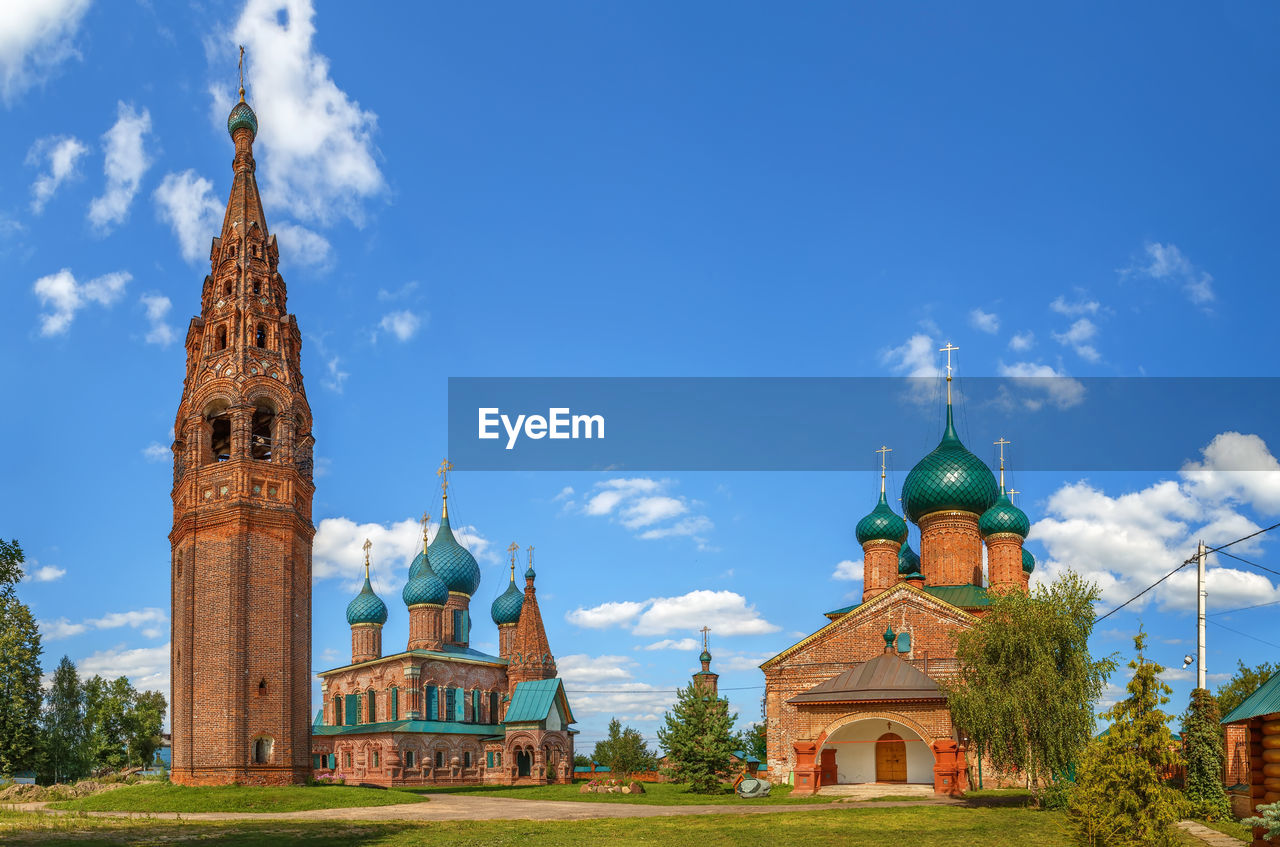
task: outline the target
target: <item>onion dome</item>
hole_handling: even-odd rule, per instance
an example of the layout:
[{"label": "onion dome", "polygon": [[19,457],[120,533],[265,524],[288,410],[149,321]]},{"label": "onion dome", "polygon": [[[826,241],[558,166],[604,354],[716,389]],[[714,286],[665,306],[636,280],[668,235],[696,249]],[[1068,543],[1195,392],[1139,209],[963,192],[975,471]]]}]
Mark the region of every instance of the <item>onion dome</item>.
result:
[{"label": "onion dome", "polygon": [[1035,558],[1029,551],[1024,548],[1022,550],[1022,568],[1025,573],[1029,575],[1035,570]]},{"label": "onion dome", "polygon": [[523,602],[523,594],[516,586],[513,571],[511,580],[506,590],[493,601],[491,608],[491,616],[496,625],[514,624],[518,622]]},{"label": "onion dome", "polygon": [[475,559],[470,552],[457,541],[452,533],[447,513],[442,518],[435,538],[428,547],[430,563],[435,572],[445,583],[449,591],[461,593],[469,596],[473,595],[481,580],[481,574]]},{"label": "onion dome", "polygon": [[525,580],[532,581],[536,578],[536,574],[531,564],[526,570],[524,574]]},{"label": "onion dome", "polygon": [[883,636],[887,649],[892,645],[896,636],[890,623],[883,634]]},{"label": "onion dome", "polygon": [[699,657],[699,662],[708,664],[712,661],[712,657],[708,650],[704,649]]},{"label": "onion dome", "polygon": [[449,590],[444,581],[435,573],[428,558],[423,552],[419,552],[412,563],[409,572],[409,578],[402,592],[402,599],[407,606],[424,605],[435,605],[442,606],[447,602]]},{"label": "onion dome", "polygon": [[887,502],[885,494],[882,490],[878,503],[872,511],[858,522],[854,533],[860,546],[872,541],[886,541],[903,542],[907,534],[907,525],[903,518],[892,511]]},{"label": "onion dome", "polygon": [[999,533],[1010,533],[1015,534],[1025,539],[1030,530],[1029,519],[1023,511],[1013,505],[1007,494],[1002,492],[999,496],[995,504],[983,513],[979,521],[979,531],[984,538]]},{"label": "onion dome", "polygon": [[252,109],[244,100],[242,91],[240,100],[233,108],[228,117],[227,125],[229,134],[234,135],[236,130],[240,128],[248,128],[251,133],[251,139],[256,136],[258,125],[256,115]]},{"label": "onion dome", "polygon": [[348,604],[346,614],[349,625],[366,624],[373,624],[380,625],[385,624],[388,617],[388,611],[384,602],[374,593],[367,571],[366,576],[361,592]]},{"label": "onion dome", "polygon": [[903,485],[903,505],[907,517],[917,523],[929,513],[946,510],[957,510],[982,515],[997,501],[999,494],[994,475],[984,462],[965,448],[955,430],[951,405],[947,404],[946,425],[942,439],[938,446],[915,466],[908,475]]},{"label": "onion dome", "polygon": [[909,544],[904,542],[899,552],[898,563],[898,574],[905,579],[910,578],[922,578],[921,565],[919,556],[913,551]]}]

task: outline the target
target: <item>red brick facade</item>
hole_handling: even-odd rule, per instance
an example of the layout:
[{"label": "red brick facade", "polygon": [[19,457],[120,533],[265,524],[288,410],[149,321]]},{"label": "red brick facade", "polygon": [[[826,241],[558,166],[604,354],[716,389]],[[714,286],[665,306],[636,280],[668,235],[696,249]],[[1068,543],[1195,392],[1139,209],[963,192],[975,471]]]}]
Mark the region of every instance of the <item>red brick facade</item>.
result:
[{"label": "red brick facade", "polygon": [[172,781],[184,784],[278,784],[302,782],[309,775],[310,639],[313,480],[311,418],[300,371],[301,336],[295,318],[288,314],[275,237],[268,234],[254,174],[253,130],[243,124],[235,129],[234,179],[221,233],[211,244],[211,274],[204,279],[200,315],[191,321],[185,342],[186,368],[183,391],[175,422],[172,549]]}]

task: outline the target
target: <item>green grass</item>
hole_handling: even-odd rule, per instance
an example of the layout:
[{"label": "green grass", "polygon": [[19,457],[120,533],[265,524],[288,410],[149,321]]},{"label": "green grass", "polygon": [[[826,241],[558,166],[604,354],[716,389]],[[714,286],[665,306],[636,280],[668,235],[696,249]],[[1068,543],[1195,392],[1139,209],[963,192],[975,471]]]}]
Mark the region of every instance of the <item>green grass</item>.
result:
[{"label": "green grass", "polygon": [[522,786],[518,787],[496,786],[469,786],[411,789],[417,793],[427,794],[444,793],[477,796],[517,798],[527,800],[550,800],[657,805],[775,805],[831,803],[834,798],[807,795],[791,796],[791,787],[786,785],[774,785],[769,797],[749,801],[740,799],[729,788],[719,794],[709,795],[690,793],[684,785],[669,783],[644,783],[645,794],[620,794],[580,793],[582,782],[570,785]]},{"label": "green grass", "polygon": [[1244,826],[1237,821],[1233,820],[1229,821],[1217,821],[1213,822],[1197,819],[1197,822],[1207,827],[1247,843],[1252,841],[1252,833],[1250,828]]},{"label": "green grass", "polygon": [[205,787],[182,786],[165,783],[154,783],[128,786],[78,799],[51,803],[50,808],[80,811],[163,812],[277,812],[387,805],[422,802],[427,798],[409,792],[345,786],[283,786],[275,787],[241,786]]},{"label": "green grass", "polygon": [[199,841],[201,845],[246,845],[250,847],[287,847],[294,844],[399,847],[429,843],[434,847],[527,847],[531,844],[582,847],[649,847],[736,847],[757,842],[803,844],[807,847],[900,847],[904,844],[926,843],[933,847],[1069,847],[1062,815],[1017,808],[910,807],[866,808],[845,805],[837,809],[752,815],[717,815],[576,821],[449,821],[414,823],[294,822],[258,823],[232,822],[217,824],[39,815],[0,811],[0,843],[47,846],[63,844],[168,845]]}]

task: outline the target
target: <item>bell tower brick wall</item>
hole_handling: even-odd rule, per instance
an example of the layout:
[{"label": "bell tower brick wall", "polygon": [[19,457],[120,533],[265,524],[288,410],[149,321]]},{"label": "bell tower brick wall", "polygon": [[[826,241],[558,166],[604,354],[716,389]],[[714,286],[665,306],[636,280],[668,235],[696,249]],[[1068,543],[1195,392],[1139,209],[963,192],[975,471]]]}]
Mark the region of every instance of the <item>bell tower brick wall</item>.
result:
[{"label": "bell tower brick wall", "polygon": [[234,178],[222,229],[211,245],[211,272],[203,281],[200,315],[191,320],[185,341],[186,373],[174,429],[173,460],[171,716],[173,735],[172,781],[183,784],[287,784],[304,782],[310,771],[312,497],[312,419],[300,371],[301,335],[295,318],[288,313],[276,239],[268,234],[254,174],[253,129],[241,122],[234,127]]},{"label": "bell tower brick wall", "polygon": [[964,511],[940,511],[920,517],[919,523],[921,534],[921,571],[928,586],[983,585],[982,560],[982,541],[978,527],[979,515]]}]

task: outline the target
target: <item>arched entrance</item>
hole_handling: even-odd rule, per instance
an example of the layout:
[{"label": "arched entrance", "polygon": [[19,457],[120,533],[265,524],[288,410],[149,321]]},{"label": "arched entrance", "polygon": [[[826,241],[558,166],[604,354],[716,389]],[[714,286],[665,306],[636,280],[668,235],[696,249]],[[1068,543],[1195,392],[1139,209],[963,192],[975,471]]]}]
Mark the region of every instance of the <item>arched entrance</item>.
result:
[{"label": "arched entrance", "polygon": [[519,777],[531,777],[533,756],[531,751],[527,750],[519,750],[516,755],[517,773]]},{"label": "arched entrance", "polygon": [[820,757],[823,767],[822,785],[832,785],[830,774],[834,770],[835,784],[854,784],[880,782],[933,785],[935,758],[931,745],[914,729],[895,720],[877,717],[850,721],[830,732],[823,741]]}]

